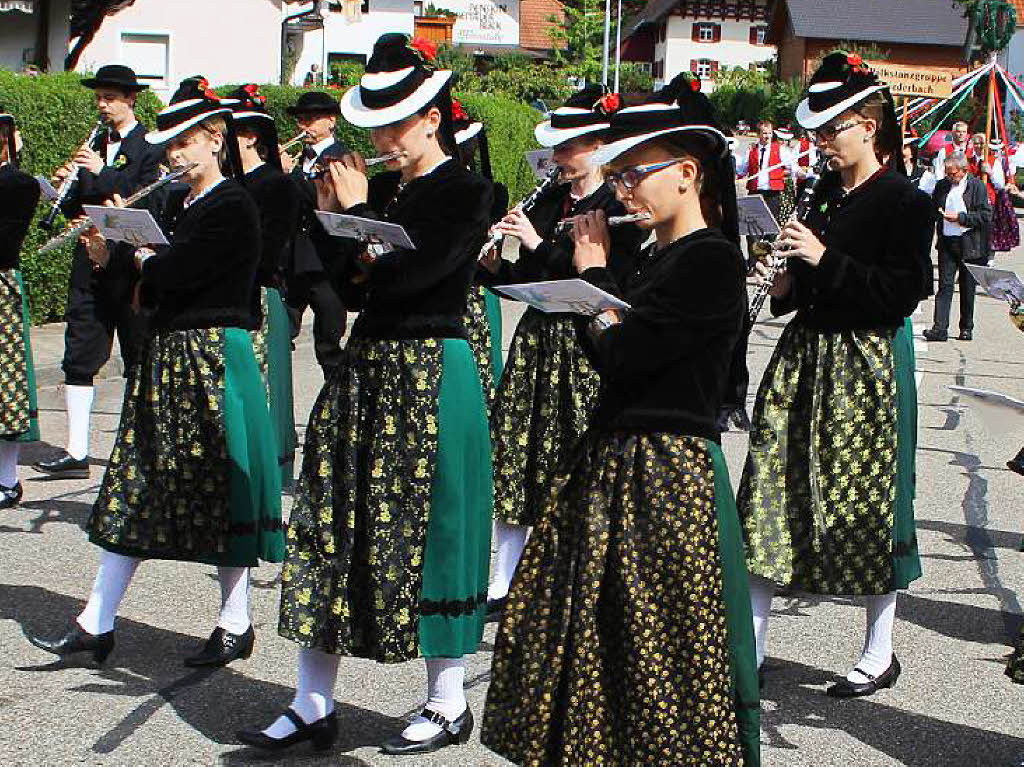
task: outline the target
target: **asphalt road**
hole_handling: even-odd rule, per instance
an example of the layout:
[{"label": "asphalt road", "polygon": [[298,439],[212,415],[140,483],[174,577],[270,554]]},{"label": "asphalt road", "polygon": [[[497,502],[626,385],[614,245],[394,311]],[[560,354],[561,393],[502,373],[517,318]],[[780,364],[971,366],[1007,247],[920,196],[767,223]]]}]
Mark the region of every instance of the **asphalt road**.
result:
[{"label": "asphalt road", "polygon": [[[770,670],[762,704],[763,763],[772,767],[825,767],[829,765],[1008,766],[1024,763],[1024,690],[1003,676],[1003,659],[1019,624],[1024,588],[1024,553],[1019,551],[1024,523],[1020,493],[1024,481],[1003,466],[1024,441],[1024,422],[1008,415],[990,424],[947,386],[957,384],[999,390],[1024,400],[1024,337],[1011,326],[1000,303],[979,296],[975,342],[918,343],[920,421],[917,518],[926,575],[899,599],[895,646],[905,669],[896,687],[865,700],[837,702],[822,695],[835,674],[844,674],[860,654],[864,609],[849,599],[777,598],[769,638]],[[93,453],[96,457],[91,481],[46,481],[27,468],[47,447],[46,443],[23,452],[26,501],[0,518],[0,762],[6,765],[374,764],[503,765],[475,739],[465,747],[445,749],[432,759],[382,757],[375,745],[398,729],[421,700],[426,677],[421,662],[386,667],[359,660],[343,660],[336,694],[342,734],[331,754],[320,758],[303,745],[281,758],[263,756],[236,743],[233,733],[240,726],[268,721],[289,702],[294,680],[295,646],[276,636],[279,567],[263,566],[256,573],[252,607],[258,642],[252,658],[213,672],[185,670],[180,659],[204,639],[215,623],[219,592],[212,567],[152,561],[141,567],[121,610],[116,649],[104,668],[58,663],[26,642],[23,630],[57,634],[82,607],[95,572],[97,553],[82,532],[115,432],[124,384],[109,379],[98,386]],[[302,424],[322,381],[305,334],[296,353],[296,415]],[[55,385],[40,389],[43,436],[52,444],[64,443],[63,391]],[[470,704],[479,715],[486,692],[494,625],[467,669]],[[752,393],[783,325],[771,320],[754,329],[750,358]],[[745,449],[745,435],[728,433],[723,440],[735,484]],[[1024,269],[1024,248],[999,262]],[[506,303],[506,346],[518,311]],[[915,317],[918,333],[931,317],[930,302]]]}]

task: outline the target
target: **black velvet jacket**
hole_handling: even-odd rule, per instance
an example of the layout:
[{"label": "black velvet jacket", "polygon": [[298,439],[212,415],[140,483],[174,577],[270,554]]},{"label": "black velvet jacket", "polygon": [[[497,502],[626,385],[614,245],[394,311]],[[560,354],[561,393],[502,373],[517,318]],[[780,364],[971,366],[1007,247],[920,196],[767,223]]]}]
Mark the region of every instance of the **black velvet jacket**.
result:
[{"label": "black velvet jacket", "polygon": [[10,164],[0,166],[0,270],[15,269],[19,267],[20,260],[19,255],[21,246],[28,231],[40,194],[39,185],[32,176],[19,171]]},{"label": "black velvet jacket", "polygon": [[[163,156],[162,148],[151,145],[145,141],[146,129],[140,122],[131,131],[123,137],[113,166],[106,166],[97,174],[81,169],[76,193],[71,196],[63,208],[64,214],[70,218],[81,214],[83,204],[101,204],[116,193],[125,197],[156,180],[160,175],[159,164]],[[90,286],[95,274],[83,247],[77,246],[72,260],[71,287],[84,288]],[[130,300],[124,294],[107,290],[103,291],[110,300]],[[95,149],[101,156],[105,156],[107,141],[102,137]]]},{"label": "black velvet jacket", "polygon": [[920,300],[931,292],[932,271],[930,254],[933,230],[933,212],[931,199],[901,174],[885,169],[847,195],[842,192],[838,172],[829,172],[823,176],[815,193],[808,224],[827,248],[816,269],[797,259],[789,260],[788,268],[793,276],[793,288],[786,298],[771,300],[772,313],[777,316],[796,310],[800,321],[817,330],[832,332],[854,329],[898,328],[914,310]]},{"label": "black velvet jacket", "polygon": [[295,194],[293,182],[279,170],[268,163],[264,163],[247,174],[245,178],[245,187],[256,203],[260,217],[260,229],[262,240],[262,255],[257,275],[257,284],[266,287],[281,288],[284,269],[293,244],[299,216],[299,201]]},{"label": "black velvet jacket", "polygon": [[399,172],[382,173],[370,179],[368,203],[354,206],[345,213],[402,224],[417,247],[413,250],[398,249],[379,257],[362,281],[345,280],[339,287],[346,305],[362,308],[352,330],[352,336],[375,338],[467,338],[464,323],[468,291],[476,269],[478,251],[486,236],[492,204],[492,183],[459,165],[456,160],[448,160],[431,172],[413,180],[399,190]]},{"label": "black velvet jacket", "polygon": [[187,208],[183,206],[185,196],[180,190],[169,196],[163,224],[170,243],[144,262],[141,276],[147,304],[154,303],[153,327],[157,329],[185,329],[215,327],[238,327],[255,330],[260,320],[254,312],[254,296],[261,249],[259,213],[250,195],[235,181],[227,179]]},{"label": "black velvet jacket", "polygon": [[[301,156],[288,178],[293,182],[298,208],[298,224],[286,270],[291,274],[321,274],[333,275],[343,265],[350,250],[343,239],[329,236],[316,218],[317,194],[315,185],[302,170],[303,161]],[[343,156],[348,150],[345,144],[336,141],[325,149],[318,157]]]},{"label": "black velvet jacket", "polygon": [[653,245],[642,252],[635,270],[620,282],[608,268],[588,268],[581,277],[631,304],[622,321],[593,337],[583,334],[584,345],[600,373],[602,386],[592,425],[603,431],[668,432],[719,440],[717,417],[727,383],[733,349],[743,331],[746,302],[745,269],[741,252],[717,230],[701,228],[659,251]]},{"label": "black velvet jacket", "polygon": [[[573,262],[574,245],[571,232],[555,236],[555,227],[560,220],[595,210],[603,210],[607,217],[625,215],[625,208],[607,184],[602,184],[595,192],[571,205],[569,201],[570,184],[562,184],[541,195],[527,214],[538,235],[545,240],[532,252],[521,246],[518,260],[514,263],[502,260],[500,271],[490,279],[489,284],[496,285],[576,278],[578,275]],[[639,247],[647,235],[632,223],[611,228],[611,253],[610,268],[618,279],[631,272]]]}]

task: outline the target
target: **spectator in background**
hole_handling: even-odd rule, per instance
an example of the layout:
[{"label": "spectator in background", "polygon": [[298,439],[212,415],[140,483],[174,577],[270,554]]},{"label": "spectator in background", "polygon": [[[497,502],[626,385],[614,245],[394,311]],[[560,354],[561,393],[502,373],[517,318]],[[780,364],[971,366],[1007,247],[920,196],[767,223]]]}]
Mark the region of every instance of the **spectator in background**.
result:
[{"label": "spectator in background", "polygon": [[945,162],[949,157],[967,154],[969,146],[969,127],[966,122],[960,121],[953,124],[952,129],[952,145],[942,147],[934,158],[932,171],[937,179],[943,179],[945,175]]},{"label": "spectator in background", "polygon": [[1020,230],[1007,182],[1011,169],[1005,156],[1003,142],[997,138],[988,143],[989,155],[980,162],[979,144],[984,147],[984,134],[977,134],[974,139],[974,160],[972,168],[976,175],[981,175],[986,182],[990,205],[992,206],[992,222],[990,230],[990,250],[991,254],[1009,252],[1020,244]]},{"label": "spectator in background", "polygon": [[[922,179],[928,168],[919,161],[919,149],[917,136],[907,135],[904,139],[902,152],[904,165],[908,178],[916,185],[921,186]],[[930,194],[934,189],[934,181],[933,188],[924,190]]]},{"label": "spectator in background", "polygon": [[788,151],[784,152],[783,144],[774,138],[774,124],[769,120],[762,120],[758,126],[758,142],[752,145],[747,153],[736,158],[737,177],[748,179],[746,183],[748,194],[759,194],[763,196],[769,208],[777,219],[780,219],[781,196],[784,189],[789,167]]},{"label": "spectator in background", "polygon": [[945,161],[945,177],[936,186],[932,197],[939,211],[937,227],[938,240],[939,288],[936,295],[933,327],[925,330],[923,335],[928,341],[945,342],[947,338],[954,282],[959,276],[960,298],[960,340],[972,341],[976,282],[967,268],[967,264],[985,264],[990,260],[989,239],[992,211],[984,184],[969,171],[967,157],[953,156]]}]

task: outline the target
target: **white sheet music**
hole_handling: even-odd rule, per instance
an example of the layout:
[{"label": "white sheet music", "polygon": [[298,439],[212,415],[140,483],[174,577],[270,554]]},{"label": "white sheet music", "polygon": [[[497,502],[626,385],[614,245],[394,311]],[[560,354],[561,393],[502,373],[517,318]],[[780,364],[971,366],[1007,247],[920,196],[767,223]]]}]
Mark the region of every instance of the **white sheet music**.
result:
[{"label": "white sheet music", "polygon": [[148,210],[142,209],[84,205],[83,209],[100,232],[106,239],[118,242],[125,242],[138,247],[149,245],[167,245],[168,241]]},{"label": "white sheet music", "polygon": [[344,237],[370,243],[384,243],[400,248],[415,249],[415,245],[401,225],[379,220],[317,210],[316,214],[327,232],[333,236]]},{"label": "white sheet music", "polygon": [[595,315],[606,309],[626,310],[630,308],[629,304],[579,278],[499,286],[494,288],[512,299],[520,301],[546,313],[575,313],[588,316]]}]

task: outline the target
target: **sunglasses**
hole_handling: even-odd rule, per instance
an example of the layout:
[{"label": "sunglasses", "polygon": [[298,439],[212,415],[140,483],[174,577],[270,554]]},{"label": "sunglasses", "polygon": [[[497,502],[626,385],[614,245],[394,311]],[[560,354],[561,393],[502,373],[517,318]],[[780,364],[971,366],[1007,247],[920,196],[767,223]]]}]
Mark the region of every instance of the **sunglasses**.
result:
[{"label": "sunglasses", "polygon": [[844,122],[820,128],[814,131],[817,140],[831,143],[840,134],[852,128],[865,123],[864,120],[851,119]]},{"label": "sunglasses", "polygon": [[628,167],[617,172],[605,169],[603,176],[606,182],[612,187],[627,190],[633,190],[646,176],[689,158],[683,157],[678,157],[665,161]]}]

